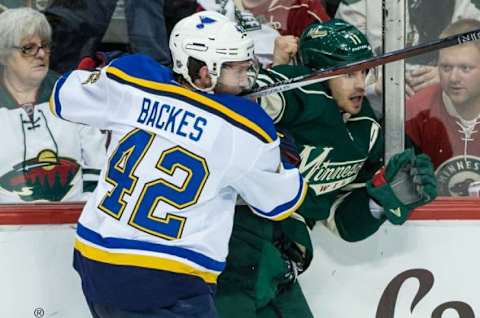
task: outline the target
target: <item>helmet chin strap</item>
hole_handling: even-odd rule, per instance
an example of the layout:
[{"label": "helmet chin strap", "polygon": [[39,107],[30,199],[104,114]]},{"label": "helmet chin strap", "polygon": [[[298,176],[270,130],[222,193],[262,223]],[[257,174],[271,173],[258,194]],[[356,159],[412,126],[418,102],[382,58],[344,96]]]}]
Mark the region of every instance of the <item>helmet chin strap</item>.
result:
[{"label": "helmet chin strap", "polygon": [[182,75],[187,82],[195,89],[206,93],[214,93],[213,91],[217,83],[217,78],[211,76],[211,81],[212,83],[213,84],[208,87],[204,88],[202,88],[193,83],[192,79],[191,78],[188,74],[182,74]]}]

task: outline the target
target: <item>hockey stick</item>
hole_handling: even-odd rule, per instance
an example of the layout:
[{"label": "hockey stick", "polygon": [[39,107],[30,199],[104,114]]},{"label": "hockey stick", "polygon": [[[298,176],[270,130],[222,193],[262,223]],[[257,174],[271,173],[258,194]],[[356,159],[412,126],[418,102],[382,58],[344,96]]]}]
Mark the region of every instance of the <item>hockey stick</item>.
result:
[{"label": "hockey stick", "polygon": [[432,51],[473,41],[480,39],[480,29],[454,35],[422,44],[385,53],[385,54],[356,62],[346,64],[318,70],[310,74],[299,76],[275,83],[254,89],[246,94],[246,96],[253,97],[259,97],[285,91],[334,78],[340,75],[374,67],[407,58],[426,53]]}]

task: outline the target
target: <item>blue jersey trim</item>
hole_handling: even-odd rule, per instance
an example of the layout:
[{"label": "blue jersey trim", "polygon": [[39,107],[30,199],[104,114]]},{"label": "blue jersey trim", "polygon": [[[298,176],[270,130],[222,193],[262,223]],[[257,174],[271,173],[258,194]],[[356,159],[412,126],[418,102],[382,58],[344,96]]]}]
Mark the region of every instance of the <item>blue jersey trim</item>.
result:
[{"label": "blue jersey trim", "polygon": [[178,299],[183,299],[202,294],[213,294],[216,289],[216,284],[207,284],[199,277],[155,269],[132,266],[114,265],[93,260],[83,256],[79,251],[75,249],[73,264],[82,279],[82,289],[87,299],[93,303],[106,304],[126,310],[141,311],[172,306]]},{"label": "blue jersey trim", "polygon": [[287,213],[293,213],[300,206],[304,199],[308,188],[301,175],[299,175],[299,189],[295,197],[291,200],[274,208],[273,210],[266,212],[252,206],[251,207],[254,211],[261,215],[271,218],[275,218],[276,215]]},{"label": "blue jersey trim", "polygon": [[225,262],[220,262],[201,254],[184,248],[144,242],[140,241],[116,238],[103,238],[102,236],[95,232],[78,223],[77,232],[78,236],[90,242],[108,249],[126,249],[155,252],[172,255],[186,259],[210,270],[222,272],[225,267]]},{"label": "blue jersey trim", "polygon": [[[62,109],[59,96],[61,88],[64,84],[67,78],[70,75],[71,71],[58,79],[55,85],[50,101],[50,107],[52,112],[58,116],[58,117],[63,119],[62,115],[61,114]],[[52,96],[53,98],[53,106],[52,103]]]},{"label": "blue jersey trim", "polygon": [[245,97],[241,97],[233,95],[227,94],[211,94],[210,98],[220,103],[225,105],[235,112],[249,119],[254,122],[266,132],[272,140],[276,140],[278,137],[272,119],[268,115],[261,107],[261,106],[254,102],[249,100]]},{"label": "blue jersey trim", "polygon": [[130,55],[126,55],[112,61],[112,63],[108,66],[112,66],[120,69],[129,75],[134,77],[157,82],[164,83],[175,83],[174,78],[171,69],[158,63],[152,58],[148,56],[140,54],[134,54]]},{"label": "blue jersey trim", "polygon": [[[227,94],[205,94],[200,92],[196,92],[183,88],[176,84],[169,69],[140,55],[134,55],[114,61],[107,71],[107,76],[111,79],[120,83],[128,85],[149,93],[157,95],[170,97],[178,99],[195,106],[220,117],[237,127],[253,135],[262,141],[269,143],[275,141],[277,137],[275,128],[271,119],[259,105],[244,98]],[[150,69],[144,70],[147,66]],[[135,68],[130,65],[134,64]]]}]

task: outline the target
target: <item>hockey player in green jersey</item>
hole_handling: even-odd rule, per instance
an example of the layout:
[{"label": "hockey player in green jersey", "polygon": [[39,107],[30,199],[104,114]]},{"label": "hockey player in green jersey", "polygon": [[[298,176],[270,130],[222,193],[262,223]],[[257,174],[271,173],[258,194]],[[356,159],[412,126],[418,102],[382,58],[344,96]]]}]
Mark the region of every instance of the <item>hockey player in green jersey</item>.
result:
[{"label": "hockey player in green jersey", "polygon": [[[380,124],[376,120],[365,94],[365,77],[367,70],[363,70],[319,83],[261,98],[260,103],[274,120],[277,126],[290,132],[300,153],[299,169],[309,185],[307,198],[294,216],[278,224],[251,217],[245,212],[246,206],[237,208],[235,223],[225,272],[220,276],[216,302],[221,317],[313,317],[299,285],[295,280],[296,276],[307,268],[312,256],[312,249],[306,225],[312,226],[319,220],[346,241],[357,241],[372,236],[386,220],[394,224],[403,224],[407,219],[411,210],[433,200],[436,196],[436,184],[430,159],[425,155],[415,156],[410,149],[393,156],[383,169],[383,142]],[[343,21],[335,19],[327,22],[311,24],[303,33],[299,45],[298,59],[302,65],[280,65],[264,71],[258,78],[261,85],[309,73],[314,70],[356,61],[373,56],[370,46],[362,33],[358,29]]]}]

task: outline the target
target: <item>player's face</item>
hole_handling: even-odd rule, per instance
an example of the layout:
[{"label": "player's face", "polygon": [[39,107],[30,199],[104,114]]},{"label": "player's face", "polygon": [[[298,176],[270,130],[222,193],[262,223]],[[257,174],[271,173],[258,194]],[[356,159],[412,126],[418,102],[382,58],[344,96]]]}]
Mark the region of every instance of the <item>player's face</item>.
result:
[{"label": "player's face", "polygon": [[459,46],[443,49],[439,52],[439,58],[438,65],[439,69],[440,83],[443,89],[457,107],[470,104],[470,102],[475,102],[480,101],[480,49],[473,44],[465,44]]},{"label": "player's face", "polygon": [[258,73],[258,62],[255,60],[247,60],[249,61],[234,62],[230,62],[222,64],[222,69],[215,88],[215,93],[226,93],[236,95],[249,90],[253,87]]},{"label": "player's face", "polygon": [[6,60],[6,71],[25,83],[30,83],[34,85],[40,84],[48,72],[50,51],[47,43],[38,36],[34,36],[26,38],[20,42],[19,48],[15,48],[11,56]]},{"label": "player's face", "polygon": [[343,76],[329,80],[329,85],[332,95],[340,109],[345,112],[352,114],[356,114],[360,112],[365,92],[365,83],[366,71],[357,71],[357,72],[346,74]]}]

